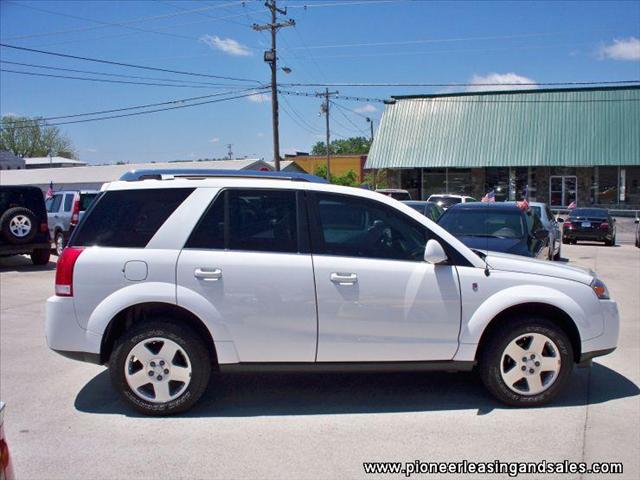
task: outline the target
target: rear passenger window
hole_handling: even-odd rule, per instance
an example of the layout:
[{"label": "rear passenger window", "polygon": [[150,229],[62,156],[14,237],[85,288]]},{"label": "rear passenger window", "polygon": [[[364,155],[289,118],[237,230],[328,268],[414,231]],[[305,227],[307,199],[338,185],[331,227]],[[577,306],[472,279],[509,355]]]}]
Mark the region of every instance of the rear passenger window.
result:
[{"label": "rear passenger window", "polygon": [[64,205],[64,212],[70,212],[71,210],[74,198],[74,194],[67,194],[66,196],[65,194]]},{"label": "rear passenger window", "polygon": [[108,191],[103,194],[89,214],[83,220],[77,233],[72,237],[71,242],[72,246],[95,246],[143,248],[167,219],[186,198],[194,190],[190,188],[180,189],[155,189]]},{"label": "rear passenger window", "polygon": [[281,190],[228,190],[220,194],[205,214],[187,242],[185,248],[210,249],[218,249],[225,248],[231,250],[277,252],[298,252],[298,227],[296,197],[295,191]]}]

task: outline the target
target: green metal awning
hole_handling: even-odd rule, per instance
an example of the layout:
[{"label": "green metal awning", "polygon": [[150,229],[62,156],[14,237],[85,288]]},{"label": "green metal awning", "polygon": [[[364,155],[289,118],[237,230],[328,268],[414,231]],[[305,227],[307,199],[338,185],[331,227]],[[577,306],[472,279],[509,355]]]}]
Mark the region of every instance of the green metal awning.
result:
[{"label": "green metal awning", "polygon": [[497,92],[483,92],[422,96],[394,97],[395,102],[387,105],[364,168],[379,168],[452,167],[457,168],[523,166],[595,166],[640,165],[640,86],[627,87]]}]

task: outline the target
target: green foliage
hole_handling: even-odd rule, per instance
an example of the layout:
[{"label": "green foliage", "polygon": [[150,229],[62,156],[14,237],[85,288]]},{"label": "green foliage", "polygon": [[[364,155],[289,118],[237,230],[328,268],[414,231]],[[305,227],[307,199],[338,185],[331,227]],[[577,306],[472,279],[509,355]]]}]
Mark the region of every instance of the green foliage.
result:
[{"label": "green foliage", "polygon": [[[345,154],[350,154],[363,155],[368,154],[371,145],[371,141],[365,137],[352,137],[344,139],[339,139],[331,141],[331,153],[336,155]],[[319,141],[312,147],[311,154],[314,155],[326,155],[326,146],[325,142]]]},{"label": "green foliage", "polygon": [[[332,174],[331,177],[330,183],[339,185],[356,187],[360,186],[357,180],[357,174],[353,170],[349,170],[347,173],[341,176],[336,176]],[[324,178],[328,177],[327,176],[327,170],[326,165],[319,165],[314,171],[314,175]]]},{"label": "green foliage", "polygon": [[13,116],[3,116],[1,121],[0,138],[0,150],[7,150],[20,157],[43,157],[49,155],[70,158],[77,158],[71,140],[55,126],[46,126],[37,118],[33,118]]},{"label": "green foliage", "polygon": [[364,179],[363,183],[369,186],[373,190],[387,188],[389,188],[390,185],[388,177],[388,170],[384,169],[378,169],[376,170],[370,170],[364,175]]}]

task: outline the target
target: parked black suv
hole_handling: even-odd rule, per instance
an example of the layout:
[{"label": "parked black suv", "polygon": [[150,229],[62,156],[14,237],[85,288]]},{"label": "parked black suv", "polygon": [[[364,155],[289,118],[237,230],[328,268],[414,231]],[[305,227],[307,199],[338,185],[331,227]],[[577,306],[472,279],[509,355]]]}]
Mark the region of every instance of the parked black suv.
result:
[{"label": "parked black suv", "polygon": [[0,256],[5,256],[19,254],[30,254],[32,260],[35,265],[44,265],[49,262],[51,246],[44,200],[42,192],[39,188],[26,186],[0,186]]}]

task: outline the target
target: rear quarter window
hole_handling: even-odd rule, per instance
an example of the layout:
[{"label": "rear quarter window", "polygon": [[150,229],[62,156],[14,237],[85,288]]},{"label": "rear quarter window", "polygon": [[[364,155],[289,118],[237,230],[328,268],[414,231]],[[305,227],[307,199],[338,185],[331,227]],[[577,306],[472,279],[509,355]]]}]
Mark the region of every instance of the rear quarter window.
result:
[{"label": "rear quarter window", "polygon": [[74,246],[91,246],[143,248],[180,204],[194,191],[189,188],[155,189],[108,191],[103,194],[94,206],[83,219],[78,229],[69,243]]}]

